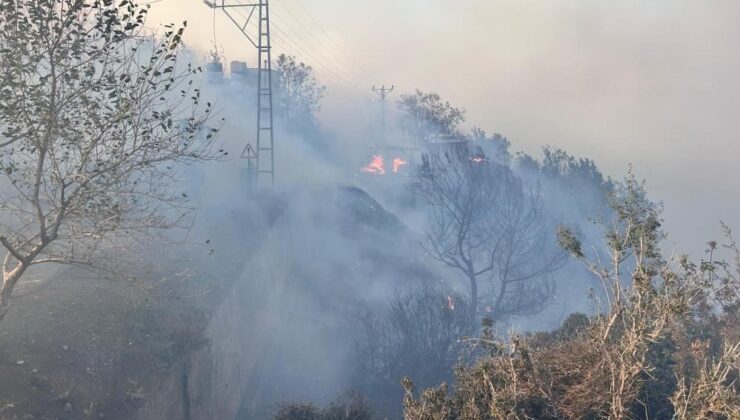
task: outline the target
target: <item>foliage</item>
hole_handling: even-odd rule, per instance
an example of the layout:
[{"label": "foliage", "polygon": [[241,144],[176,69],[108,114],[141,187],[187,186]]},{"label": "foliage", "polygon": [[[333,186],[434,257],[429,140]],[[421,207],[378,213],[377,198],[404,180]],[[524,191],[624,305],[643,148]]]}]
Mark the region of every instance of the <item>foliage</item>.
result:
[{"label": "foliage", "polygon": [[499,133],[495,133],[490,136],[483,129],[475,127],[472,131],[470,138],[470,142],[474,156],[484,157],[495,162],[509,166],[512,157],[510,150],[511,143],[506,137]]},{"label": "foliage", "polygon": [[141,243],[149,233],[184,225],[188,212],[186,196],[172,191],[177,179],[176,166],[181,163],[212,158],[208,148],[217,130],[205,126],[212,106],[200,104],[200,92],[192,87],[192,75],[198,70],[177,61],[184,27],[167,26],[162,38],[147,37],[144,28],[148,8],[127,1],[77,0],[42,0],[31,2],[1,0],[0,5],[0,168],[3,175],[0,238],[6,253],[3,265],[3,286],[0,295],[0,320],[7,313],[13,288],[30,266],[47,263],[62,263],[99,268],[101,262],[119,263],[126,248]]},{"label": "foliage", "polygon": [[402,95],[398,105],[403,114],[405,129],[418,141],[425,144],[436,141],[462,137],[458,127],[465,119],[465,111],[452,106],[449,102],[443,101],[440,95],[436,93],[426,93],[418,90],[412,95]]},{"label": "foliage", "polygon": [[570,223],[579,223],[586,218],[612,218],[612,213],[608,205],[609,198],[614,192],[616,185],[612,180],[604,176],[592,160],[583,158],[577,158],[558,148],[546,147],[542,150],[543,157],[539,160],[527,154],[522,153],[518,154],[515,167],[524,175],[532,177],[542,184],[545,190],[557,189],[562,192],[557,199],[561,202],[548,203],[558,209],[566,209],[563,216],[567,218],[574,218]]},{"label": "foliage", "polygon": [[540,170],[543,175],[548,178],[557,178],[580,187],[588,186],[607,191],[611,190],[611,183],[600,171],[593,160],[582,158],[577,158],[558,148],[544,147],[542,151],[543,157],[541,162],[537,162],[529,156],[524,154],[519,156],[519,165],[526,167],[535,167]]},{"label": "foliage", "polygon": [[309,121],[320,109],[320,103],[326,92],[326,88],[318,83],[314,75],[313,68],[301,62],[297,62],[295,57],[282,54],[277,58],[277,70],[280,75],[278,94],[278,108],[286,120],[292,123]]},{"label": "foliage", "polygon": [[[487,354],[472,366],[457,371],[455,390],[449,396],[447,384],[415,394],[412,380],[405,380],[405,418],[409,420],[436,419],[494,419],[627,418],[732,419],[740,414],[738,391],[740,332],[737,321],[738,273],[730,262],[709,260],[695,265],[682,258],[664,259],[659,252],[659,244],[664,235],[661,228],[659,207],[648,200],[643,185],[630,174],[621,189],[616,190],[611,203],[617,218],[602,225],[607,246],[600,261],[609,261],[607,266],[586,258],[576,235],[562,228],[559,241],[603,282],[607,307],[590,319],[580,316],[570,318],[560,331],[501,339],[494,336],[490,321],[475,345],[484,348]],[[738,256],[737,246],[728,231],[728,249]]]}]

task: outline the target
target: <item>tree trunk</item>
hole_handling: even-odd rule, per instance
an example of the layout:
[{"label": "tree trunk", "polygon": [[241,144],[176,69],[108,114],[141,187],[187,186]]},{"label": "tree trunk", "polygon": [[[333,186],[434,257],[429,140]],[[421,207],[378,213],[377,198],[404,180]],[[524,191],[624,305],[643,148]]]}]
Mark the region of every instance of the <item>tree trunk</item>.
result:
[{"label": "tree trunk", "polygon": [[0,291],[0,322],[2,322],[6,315],[10,307],[11,301],[11,296],[15,286],[20,278],[26,270],[27,266],[21,262],[16,268],[9,273],[8,272],[3,280],[2,288]]},{"label": "tree trunk", "polygon": [[10,305],[10,293],[5,293],[3,290],[3,292],[0,296],[0,323],[4,319],[9,309]]},{"label": "tree trunk", "polygon": [[506,291],[507,287],[507,283],[502,281],[496,300],[493,305],[490,316],[492,320],[496,321],[500,321],[503,316],[501,308]]},{"label": "tree trunk", "polygon": [[478,311],[478,290],[477,279],[474,274],[469,274],[470,288],[470,300],[471,298],[470,307],[470,322],[474,332],[478,327],[477,317]]}]

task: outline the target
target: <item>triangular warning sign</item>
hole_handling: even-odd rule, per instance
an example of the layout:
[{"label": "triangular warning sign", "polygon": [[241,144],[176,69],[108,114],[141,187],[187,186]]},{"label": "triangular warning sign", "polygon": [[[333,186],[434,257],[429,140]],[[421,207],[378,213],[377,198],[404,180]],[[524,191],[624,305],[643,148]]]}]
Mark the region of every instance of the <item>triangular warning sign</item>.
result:
[{"label": "triangular warning sign", "polygon": [[257,154],[251,143],[248,143],[243,151],[242,156],[240,157],[247,159],[257,159]]}]

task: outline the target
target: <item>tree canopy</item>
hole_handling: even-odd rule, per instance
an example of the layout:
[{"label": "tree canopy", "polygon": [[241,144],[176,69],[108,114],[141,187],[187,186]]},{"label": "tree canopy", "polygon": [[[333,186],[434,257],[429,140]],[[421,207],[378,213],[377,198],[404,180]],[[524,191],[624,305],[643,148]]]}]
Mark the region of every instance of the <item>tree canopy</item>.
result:
[{"label": "tree canopy", "polygon": [[185,26],[168,25],[160,37],[149,36],[144,28],[148,9],[128,1],[116,2],[97,0],[43,0],[28,2],[1,0],[0,5],[0,185],[0,240],[5,252],[2,268],[3,282],[0,294],[0,320],[7,313],[13,288],[30,266],[47,263],[62,263],[92,267],[116,258],[94,258],[101,253],[121,252],[123,237],[140,241],[147,232],[180,226],[187,211],[185,194],[175,192],[176,168],[179,163],[214,158],[209,148],[217,129],[206,126],[212,105],[203,103],[191,77],[199,70],[177,59]]}]

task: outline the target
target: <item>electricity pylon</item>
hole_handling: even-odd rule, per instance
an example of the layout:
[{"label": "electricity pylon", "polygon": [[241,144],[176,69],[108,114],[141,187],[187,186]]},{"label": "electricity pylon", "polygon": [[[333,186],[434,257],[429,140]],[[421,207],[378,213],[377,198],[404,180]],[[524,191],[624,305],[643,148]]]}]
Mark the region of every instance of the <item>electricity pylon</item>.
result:
[{"label": "electricity pylon", "polygon": [[388,95],[395,89],[394,85],[387,89],[384,84],[382,87],[378,88],[375,86],[372,87],[372,91],[379,95],[381,106],[381,132],[384,142],[386,139],[386,110],[385,106]]},{"label": "electricity pylon", "polygon": [[[257,119],[256,124],[257,128],[256,149],[256,165],[257,185],[262,174],[270,178],[270,185],[274,187],[275,177],[274,128],[272,78],[271,42],[270,31],[270,17],[269,0],[259,0],[255,3],[246,4],[215,0],[211,1],[204,0],[205,4],[214,9],[221,9],[238,28],[242,33],[258,51]],[[242,25],[229,10],[237,8],[247,9],[247,16],[246,20]],[[258,21],[258,33],[255,41],[254,34],[249,32],[248,27],[256,13]]]}]

